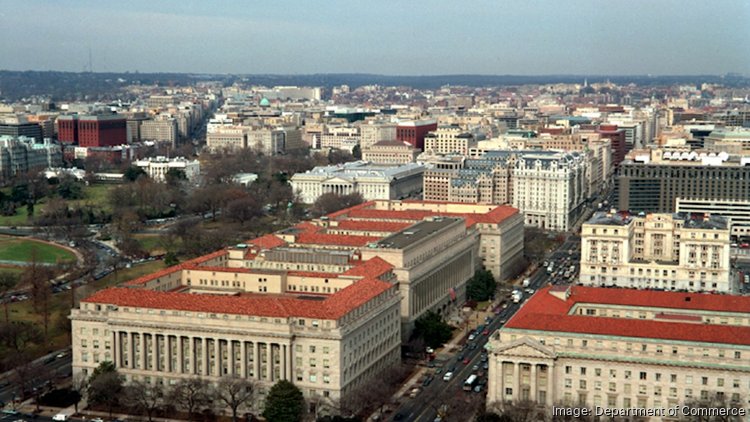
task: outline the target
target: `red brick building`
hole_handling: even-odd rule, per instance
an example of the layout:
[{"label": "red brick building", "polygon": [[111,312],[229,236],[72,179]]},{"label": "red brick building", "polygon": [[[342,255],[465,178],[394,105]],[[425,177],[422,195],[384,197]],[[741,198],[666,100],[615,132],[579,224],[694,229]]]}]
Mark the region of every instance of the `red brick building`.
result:
[{"label": "red brick building", "polygon": [[437,129],[437,122],[434,120],[423,120],[419,121],[402,122],[397,125],[397,130],[396,137],[398,141],[405,142],[422,151],[424,150],[424,140],[426,134]]},{"label": "red brick building", "polygon": [[60,116],[58,119],[58,139],[61,143],[78,145],[82,147],[93,147],[114,146],[127,144],[127,125],[125,116],[115,115],[94,115],[92,116]]},{"label": "red brick building", "polygon": [[626,143],[625,136],[625,132],[616,125],[606,124],[601,124],[597,130],[601,138],[610,139],[611,143],[612,157],[612,162],[615,167],[619,167],[620,163],[624,160],[625,156],[629,151],[629,147]]}]

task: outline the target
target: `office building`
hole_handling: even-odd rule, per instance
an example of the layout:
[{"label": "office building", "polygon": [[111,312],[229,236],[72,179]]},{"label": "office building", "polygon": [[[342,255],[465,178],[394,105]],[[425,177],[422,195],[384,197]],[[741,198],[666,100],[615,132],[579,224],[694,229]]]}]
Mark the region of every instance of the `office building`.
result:
[{"label": "office building", "polygon": [[[167,386],[196,375],[211,381],[230,374],[252,379],[258,383],[260,403],[273,382],[284,379],[294,382],[307,398],[329,398],[334,404],[399,360],[403,327],[410,328],[414,319],[428,311],[447,312],[463,303],[466,282],[477,267],[479,257],[500,258],[503,271],[511,271],[523,258],[522,219],[513,208],[397,201],[372,201],[228,248],[92,294],[71,312],[74,373],[90,374],[102,361],[112,361],[126,380],[141,379]],[[490,253],[479,246],[494,243]]]},{"label": "office building", "polygon": [[731,129],[720,129],[712,131],[704,140],[704,147],[707,151],[719,153],[724,152],[731,154],[750,156],[750,129],[742,128],[735,128]]},{"label": "office building", "polygon": [[6,135],[0,135],[0,178],[4,181],[16,176],[23,175],[30,172],[37,172],[52,167],[60,167],[62,164],[62,151],[59,145],[52,144],[48,139],[41,143],[37,143],[35,138],[22,136],[18,137],[13,137]]},{"label": "office building", "polygon": [[206,145],[209,150],[217,151],[224,150],[234,150],[243,149],[248,147],[248,136],[249,128],[244,126],[230,125],[221,125],[206,133]]},{"label": "office building", "polygon": [[671,151],[660,149],[632,151],[621,165],[617,175],[617,208],[634,212],[676,212],[677,198],[723,201],[746,201],[750,190],[750,157],[731,156],[725,153],[709,153],[683,150]]},{"label": "office building", "polygon": [[[532,401],[548,407],[564,405],[574,407],[639,410],[665,409],[686,405],[694,408],[697,401],[721,401],[724,407],[747,407],[750,391],[750,366],[746,364],[750,350],[750,298],[718,295],[623,289],[611,289],[577,286],[548,286],[535,293],[504,326],[492,335],[489,344],[489,360],[487,404],[490,409],[513,402]],[[650,420],[682,420],[682,416],[672,419],[656,417]]]},{"label": "office building", "polygon": [[379,142],[384,141],[393,141],[397,139],[397,125],[394,123],[383,123],[370,121],[359,126],[360,134],[360,145],[363,150],[370,147]]},{"label": "office building", "polygon": [[424,138],[424,151],[429,151],[436,154],[448,154],[455,153],[463,155],[469,155],[469,149],[477,146],[477,141],[472,133],[464,130],[457,125],[451,125],[438,127],[437,129],[426,134]]},{"label": "office building", "polygon": [[306,172],[293,175],[290,182],[294,191],[299,193],[301,200],[305,203],[314,203],[319,196],[325,193],[334,193],[342,195],[359,192],[365,200],[386,199],[402,199],[412,197],[419,193],[422,189],[422,177],[424,170],[423,166],[415,163],[411,163],[398,166],[379,166],[363,161],[357,161],[338,165],[320,166]]},{"label": "office building", "polygon": [[177,125],[177,121],[170,115],[165,114],[156,116],[152,119],[141,122],[140,131],[141,140],[145,141],[166,142],[176,148],[179,138]]},{"label": "office building", "polygon": [[127,144],[127,122],[124,116],[113,114],[102,114],[100,115],[62,115],[57,118],[58,130],[58,140],[64,144],[68,144],[77,145],[81,147],[105,147],[123,145]]},{"label": "office building", "polygon": [[367,147],[362,147],[362,159],[376,164],[385,165],[397,165],[411,163],[415,162],[418,155],[419,151],[407,143],[398,141],[379,141]]},{"label": "office building", "polygon": [[393,283],[391,266],[379,260],[351,265],[349,273],[334,274],[275,269],[243,268],[257,253],[284,241],[260,239],[196,259],[129,282],[125,286],[104,289],[85,299],[72,312],[73,373],[90,374],[103,361],[112,361],[127,380],[144,380],[169,386],[182,379],[198,376],[213,382],[229,374],[251,379],[257,383],[260,402],[273,384],[281,379],[294,382],[308,398],[319,397],[336,401],[400,359],[400,339],[399,296],[397,285]]},{"label": "office building", "polygon": [[[425,160],[429,163],[424,175],[424,200],[489,204],[511,204],[522,211],[527,225],[552,230],[569,230],[583,211],[584,202],[588,197],[591,186],[589,171],[592,153],[583,154],[576,152],[495,150],[486,152],[478,159],[465,159],[459,155],[449,155],[442,158],[431,158],[420,156],[420,160]],[[600,180],[596,189],[602,189]]]},{"label": "office building", "polygon": [[582,248],[580,266],[580,283],[593,286],[606,286],[711,292],[737,292],[736,278],[730,264],[730,233],[727,220],[723,217],[682,214],[650,214],[643,216],[636,216],[598,212],[582,226]]},{"label": "office building", "polygon": [[15,116],[13,117],[7,117],[0,121],[0,136],[7,136],[15,138],[22,137],[31,138],[35,139],[35,143],[42,143],[44,137],[42,127],[38,122],[29,122],[27,118],[22,116]]},{"label": "office building", "polygon": [[396,128],[396,140],[408,143],[417,149],[424,151],[425,138],[428,133],[437,129],[438,128],[437,121],[432,119],[427,119],[423,120],[419,120],[399,122]]},{"label": "office building", "polygon": [[690,199],[676,198],[676,213],[701,214],[720,216],[726,218],[730,227],[730,233],[733,238],[750,237],[750,198],[743,200],[722,200],[700,199]]}]

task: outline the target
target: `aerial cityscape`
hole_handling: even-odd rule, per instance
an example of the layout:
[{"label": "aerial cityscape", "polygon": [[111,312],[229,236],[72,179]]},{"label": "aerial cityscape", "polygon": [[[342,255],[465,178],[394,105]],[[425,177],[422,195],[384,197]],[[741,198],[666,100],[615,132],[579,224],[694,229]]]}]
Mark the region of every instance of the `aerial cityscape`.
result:
[{"label": "aerial cityscape", "polygon": [[65,2],[1,0],[4,41],[0,48],[0,422],[254,422],[321,422],[750,421],[750,56],[748,52],[750,5],[747,1],[521,2],[268,2]]}]

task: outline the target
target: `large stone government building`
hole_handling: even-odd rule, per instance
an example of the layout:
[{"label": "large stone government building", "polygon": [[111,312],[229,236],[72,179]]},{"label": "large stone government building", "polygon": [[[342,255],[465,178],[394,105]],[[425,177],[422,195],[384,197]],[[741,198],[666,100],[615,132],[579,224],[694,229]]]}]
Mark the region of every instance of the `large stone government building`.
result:
[{"label": "large stone government building", "polygon": [[401,341],[408,338],[416,318],[431,310],[445,314],[463,303],[467,281],[482,263],[499,278],[507,278],[520,270],[523,252],[523,219],[514,207],[401,201],[372,201],[216,252],[93,294],[72,311],[73,373],[91,373],[102,361],[112,361],[125,377],[170,385],[184,377],[199,376],[214,380],[223,375],[234,374],[258,381],[261,394],[281,378],[295,382],[308,397],[318,396],[338,400],[383,369],[399,361]]},{"label": "large stone government building", "polygon": [[493,335],[489,344],[488,407],[527,399],[548,406],[564,404],[574,406],[620,408],[668,408],[698,400],[718,399],[729,405],[747,406],[750,388],[750,301],[748,297],[624,289],[609,289],[579,286],[551,286],[538,291],[507,324]]}]

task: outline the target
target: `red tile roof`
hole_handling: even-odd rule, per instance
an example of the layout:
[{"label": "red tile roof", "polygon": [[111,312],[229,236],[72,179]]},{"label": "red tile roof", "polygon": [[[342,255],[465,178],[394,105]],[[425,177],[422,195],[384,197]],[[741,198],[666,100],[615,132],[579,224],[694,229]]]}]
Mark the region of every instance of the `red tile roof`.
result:
[{"label": "red tile roof", "polygon": [[384,274],[393,270],[394,266],[379,257],[374,257],[355,266],[346,271],[343,275],[354,276],[359,276],[367,278],[379,278]]},{"label": "red tile roof", "polygon": [[164,292],[142,289],[120,288],[116,287],[100,290],[82,301],[88,303],[109,304],[124,307],[134,307],[152,309],[178,310],[196,312],[249,315],[271,317],[298,317],[328,319],[338,319],[380,294],[392,288],[394,284],[370,279],[363,279],[322,300],[308,300],[290,295],[276,295],[264,297],[263,295],[239,296],[182,293],[178,292]]},{"label": "red tile roof", "polygon": [[750,327],[709,324],[697,324],[693,322],[619,318],[570,314],[571,308],[576,304],[605,304],[662,308],[735,312],[750,312],[750,297],[702,294],[693,294],[629,289],[613,289],[577,286],[573,286],[569,297],[565,301],[549,293],[550,287],[542,288],[506,323],[505,328],[628,337],[676,340],[715,343],[750,345]]},{"label": "red tile roof", "polygon": [[353,246],[360,247],[381,239],[380,237],[332,234],[318,233],[301,233],[296,236],[296,243],[303,244],[332,245],[345,246]]},{"label": "red tile roof", "polygon": [[247,241],[247,244],[255,246],[262,249],[270,249],[282,246],[286,244],[284,240],[273,234],[269,234]]},{"label": "red tile roof", "polygon": [[317,225],[307,221],[296,224],[294,227],[301,230],[305,232],[317,232],[323,230],[324,227],[320,226]]}]

